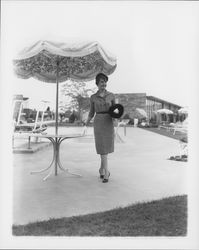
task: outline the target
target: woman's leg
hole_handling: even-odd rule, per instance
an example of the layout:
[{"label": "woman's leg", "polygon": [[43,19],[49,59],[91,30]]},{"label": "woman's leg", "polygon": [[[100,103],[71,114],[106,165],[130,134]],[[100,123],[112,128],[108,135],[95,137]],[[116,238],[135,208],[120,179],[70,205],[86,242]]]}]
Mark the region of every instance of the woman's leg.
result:
[{"label": "woman's leg", "polygon": [[104,165],[102,157],[102,155],[100,155],[101,161],[100,167],[99,171],[100,175],[104,175],[105,173]]},{"label": "woman's leg", "polygon": [[100,155],[101,157],[101,169],[103,169],[103,173],[105,174],[104,178],[108,178],[109,174],[108,167],[108,155],[107,154],[105,155]]}]

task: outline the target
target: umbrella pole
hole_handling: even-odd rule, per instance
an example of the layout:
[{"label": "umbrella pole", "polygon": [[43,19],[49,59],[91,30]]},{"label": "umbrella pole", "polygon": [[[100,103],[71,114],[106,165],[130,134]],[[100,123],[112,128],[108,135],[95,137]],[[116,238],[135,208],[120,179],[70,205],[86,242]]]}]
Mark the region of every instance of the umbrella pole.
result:
[{"label": "umbrella pole", "polygon": [[[58,105],[59,89],[59,62],[57,59],[57,65],[56,80],[56,115],[55,130],[55,134],[57,137],[58,133]],[[58,143],[58,139],[59,138],[55,137],[55,174],[57,177],[57,173],[58,167],[57,169],[58,161],[58,149],[59,151],[58,146],[59,148]]]},{"label": "umbrella pole", "polygon": [[58,81],[59,77],[59,61],[57,61],[57,65],[56,80],[56,116],[55,131],[55,135],[59,134],[58,133],[58,105],[59,91],[59,79]]},{"label": "umbrella pole", "polygon": [[59,85],[57,81],[56,86],[57,84],[56,89],[56,116],[55,131],[55,135],[58,135],[58,97]]}]

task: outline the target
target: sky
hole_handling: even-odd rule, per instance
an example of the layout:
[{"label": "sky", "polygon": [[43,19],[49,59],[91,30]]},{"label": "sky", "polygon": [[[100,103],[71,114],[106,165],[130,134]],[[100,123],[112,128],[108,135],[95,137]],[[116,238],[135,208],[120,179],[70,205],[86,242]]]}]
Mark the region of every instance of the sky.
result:
[{"label": "sky", "polygon": [[[162,2],[154,1],[150,2],[124,1],[95,1],[91,2],[81,1],[2,1],[2,51],[5,76],[4,80],[10,88],[9,93],[16,94],[22,94],[29,98],[30,107],[37,107],[42,100],[49,101],[52,108],[55,104],[55,92],[56,86],[53,84],[41,82],[32,78],[27,80],[19,79],[13,74],[11,62],[15,54],[26,46],[40,40],[68,41],[67,39],[98,41],[104,49],[109,51],[117,57],[117,67],[115,71],[109,78],[107,89],[114,93],[145,93],[182,106],[189,106],[192,97],[196,92],[197,88],[197,69],[196,60],[198,20],[199,7],[198,3],[190,2]],[[89,86],[95,86],[95,82],[89,82]]]}]

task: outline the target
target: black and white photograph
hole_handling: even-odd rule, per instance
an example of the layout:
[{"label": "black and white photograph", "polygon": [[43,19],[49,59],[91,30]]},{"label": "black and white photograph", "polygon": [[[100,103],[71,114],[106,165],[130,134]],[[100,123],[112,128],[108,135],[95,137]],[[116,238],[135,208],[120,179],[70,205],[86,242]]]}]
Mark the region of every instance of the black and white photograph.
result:
[{"label": "black and white photograph", "polygon": [[40,0],[36,1],[10,0],[2,0],[1,5],[1,73],[0,96],[1,170],[0,249],[7,249],[105,249],[199,249],[198,232],[198,161],[197,157],[198,139],[198,60],[199,3],[195,1],[66,1]]}]

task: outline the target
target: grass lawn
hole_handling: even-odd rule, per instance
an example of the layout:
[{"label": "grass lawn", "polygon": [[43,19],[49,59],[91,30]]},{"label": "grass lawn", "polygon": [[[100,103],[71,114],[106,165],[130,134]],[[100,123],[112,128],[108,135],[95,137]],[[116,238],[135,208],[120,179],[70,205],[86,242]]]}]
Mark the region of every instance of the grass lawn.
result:
[{"label": "grass lawn", "polygon": [[183,139],[181,138],[188,136],[184,133],[180,132],[177,132],[174,136],[173,132],[169,131],[166,131],[166,129],[162,129],[161,127],[161,129],[155,128],[149,128],[139,127],[148,131],[149,131],[160,134],[161,135],[165,136],[178,140]]},{"label": "grass lawn", "polygon": [[140,203],[122,208],[118,208],[104,212],[80,216],[76,216],[67,218],[53,219],[46,221],[32,223],[25,225],[13,225],[13,235],[20,236],[29,235],[36,236],[186,236],[187,230],[187,195],[182,195],[145,203]]}]

